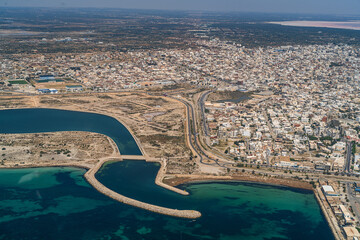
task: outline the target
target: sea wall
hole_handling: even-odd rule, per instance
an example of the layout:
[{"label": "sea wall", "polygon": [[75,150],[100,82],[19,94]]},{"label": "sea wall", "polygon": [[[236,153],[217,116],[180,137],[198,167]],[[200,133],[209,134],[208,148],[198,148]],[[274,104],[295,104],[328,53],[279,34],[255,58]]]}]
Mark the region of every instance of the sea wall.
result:
[{"label": "sea wall", "polygon": [[162,161],[161,164],[161,168],[160,168],[156,177],[155,182],[157,185],[167,189],[171,191],[173,191],[182,195],[188,195],[190,194],[186,191],[164,183],[163,180],[166,173],[166,161]]},{"label": "sea wall", "polygon": [[90,184],[96,189],[100,192],[109,197],[120,202],[136,207],[140,208],[157,213],[176,217],[193,219],[201,217],[201,213],[197,211],[193,210],[180,210],[167,208],[146,203],[133,199],[127,197],[113,191],[102,184],[95,178],[95,174],[101,167],[105,161],[99,161],[95,166],[85,173],[85,177]]},{"label": "sea wall", "polygon": [[317,201],[321,208],[324,215],[333,234],[336,240],[345,240],[344,236],[343,236],[335,218],[332,213],[331,207],[326,204],[326,202],[325,197],[320,189],[321,188],[317,188],[313,190]]}]

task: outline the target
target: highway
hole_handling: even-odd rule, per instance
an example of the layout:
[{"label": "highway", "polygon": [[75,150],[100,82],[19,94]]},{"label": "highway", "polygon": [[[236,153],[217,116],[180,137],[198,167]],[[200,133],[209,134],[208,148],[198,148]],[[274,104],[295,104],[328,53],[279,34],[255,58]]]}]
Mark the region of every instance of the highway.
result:
[{"label": "highway", "polygon": [[208,126],[205,115],[205,111],[204,102],[207,97],[212,91],[208,91],[203,93],[202,94],[200,98],[199,97],[198,103],[200,107],[202,123],[204,133],[206,137],[209,135],[208,132]]},{"label": "highway", "polygon": [[[192,148],[199,158],[200,163],[207,165],[216,165],[222,167],[226,167],[221,165],[220,166],[218,159],[213,159],[210,157],[203,151],[198,142],[198,135],[196,129],[196,123],[195,112],[193,106],[186,101],[182,99],[171,96],[167,96],[182,103],[186,106],[187,115],[188,131],[189,143],[191,148]],[[204,162],[204,157],[205,157],[210,160],[212,160],[216,163],[210,163]],[[193,144],[192,138],[194,138],[194,142]]]},{"label": "highway", "polygon": [[[196,117],[194,109],[192,105],[187,101],[177,97],[167,96],[182,103],[186,106],[187,116],[188,132],[189,142],[191,147],[198,156],[202,164],[216,166],[230,169],[235,170],[242,169],[238,167],[234,167],[233,163],[220,161],[221,157],[215,159],[206,154],[200,145],[198,141],[200,136],[195,132],[197,132],[196,123]],[[291,177],[298,176],[303,178],[307,175],[312,179],[316,181],[319,177],[326,177],[327,179],[331,179],[335,181],[350,182],[358,181],[359,179],[353,173],[341,174],[337,175],[334,173],[323,174],[323,171],[313,170],[308,170],[292,169],[282,168],[274,166],[266,166],[267,169],[260,169],[255,168],[246,169],[242,168],[247,172],[255,171],[257,173],[265,174],[275,176],[291,178]],[[208,91],[203,94],[199,99],[200,101],[207,96],[204,94],[208,94],[212,91]],[[213,163],[204,162],[204,158],[213,161]],[[253,167],[257,167],[257,164],[249,164]],[[291,171],[293,173],[285,173],[284,170]],[[350,150],[350,160],[351,158],[351,146],[348,146]],[[272,169],[271,171],[267,170],[268,168]],[[192,141],[192,137],[194,138],[194,142]],[[348,162],[351,163],[351,161]]]},{"label": "highway", "polygon": [[350,172],[351,161],[352,151],[352,142],[348,141],[346,144],[346,158],[345,167],[344,171],[346,172]]},{"label": "highway", "polygon": [[[258,173],[268,174],[272,175],[281,176],[286,176],[289,174],[284,174],[284,170],[289,170],[293,171],[294,175],[289,175],[288,177],[294,176],[297,172],[301,176],[305,174],[311,175],[316,173],[315,179],[322,176],[338,181],[350,181],[348,182],[359,180],[357,175],[353,173],[349,173],[350,167],[351,166],[352,146],[351,142],[348,142],[347,146],[346,165],[346,169],[347,173],[344,173],[337,175],[335,173],[331,172],[325,175],[320,171],[312,170],[305,170],[293,169],[281,168],[274,166],[266,166],[267,169],[272,169],[271,171],[264,169],[260,165],[260,169],[253,168],[247,169],[236,167],[233,166],[233,163],[229,162],[224,162],[226,160],[221,157],[210,157],[199,144],[199,136],[197,132],[196,121],[196,117],[194,108],[192,104],[183,99],[169,95],[177,92],[169,92],[166,96],[180,102],[185,105],[187,114],[188,138],[190,147],[199,159],[200,163],[207,165],[215,166],[237,170],[242,169],[248,172],[254,171]],[[205,119],[205,114],[203,102],[206,97],[213,91],[209,90],[201,94],[198,103],[200,107],[202,117]],[[92,93],[86,92],[79,92],[81,93],[76,93],[54,94],[57,95],[66,95],[70,94],[81,95],[87,95]],[[111,92],[96,92],[99,94],[120,93],[123,92],[132,92],[130,91],[113,91]],[[206,122],[207,121],[203,121],[202,126],[205,129],[207,129]],[[150,95],[154,95],[148,92],[138,91]],[[257,167],[257,164],[249,164],[253,167]],[[53,94],[40,94],[43,95],[55,95]],[[33,94],[33,96],[39,96],[39,94]],[[211,163],[203,160],[208,160],[212,161]],[[219,159],[223,160],[221,162]]]}]

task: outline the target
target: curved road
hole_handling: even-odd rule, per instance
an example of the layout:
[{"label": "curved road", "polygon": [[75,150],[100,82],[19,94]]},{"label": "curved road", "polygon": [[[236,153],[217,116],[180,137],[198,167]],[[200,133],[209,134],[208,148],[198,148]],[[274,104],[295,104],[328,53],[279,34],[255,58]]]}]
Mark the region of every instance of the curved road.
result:
[{"label": "curved road", "polygon": [[[220,166],[218,159],[214,159],[209,156],[203,151],[198,142],[197,133],[195,133],[196,131],[195,112],[193,106],[186,101],[182,99],[171,96],[167,96],[182,103],[186,106],[187,115],[188,129],[189,142],[191,147],[196,153],[199,158],[201,163],[207,165],[217,165],[221,167],[225,167],[221,165]],[[203,156],[207,157],[206,158],[215,162],[215,164],[209,163],[205,163],[204,160]],[[194,139],[195,147],[192,141],[192,137],[193,135]]]},{"label": "curved road", "polygon": [[203,129],[205,136],[208,136],[208,127],[205,115],[204,101],[210,93],[214,92],[212,91],[208,91],[203,93],[202,93],[201,97],[198,100],[198,105],[199,103],[202,119],[202,123]]}]

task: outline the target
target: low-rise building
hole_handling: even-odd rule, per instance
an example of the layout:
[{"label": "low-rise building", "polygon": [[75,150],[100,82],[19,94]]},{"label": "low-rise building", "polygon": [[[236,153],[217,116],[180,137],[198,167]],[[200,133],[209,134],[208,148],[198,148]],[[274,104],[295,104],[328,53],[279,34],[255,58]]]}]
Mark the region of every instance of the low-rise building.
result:
[{"label": "low-rise building", "polygon": [[353,224],[355,221],[354,217],[352,215],[347,209],[344,205],[341,205],[339,206],[342,213],[342,215],[345,221],[345,224]]},{"label": "low-rise building", "polygon": [[80,85],[69,85],[71,86],[66,86],[66,90],[69,91],[73,92],[82,91],[83,89],[84,88]]},{"label": "low-rise building", "polygon": [[354,227],[350,227],[350,226],[348,227],[344,227],[343,229],[345,234],[346,240],[351,240],[360,239],[360,234],[358,230]]}]

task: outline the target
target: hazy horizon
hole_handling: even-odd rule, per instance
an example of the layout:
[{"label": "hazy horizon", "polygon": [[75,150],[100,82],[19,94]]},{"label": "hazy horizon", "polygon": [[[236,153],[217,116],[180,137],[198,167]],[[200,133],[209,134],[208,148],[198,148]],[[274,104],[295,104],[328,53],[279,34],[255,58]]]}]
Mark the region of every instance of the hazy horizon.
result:
[{"label": "hazy horizon", "polygon": [[104,0],[100,2],[96,0],[54,0],[50,1],[46,0],[0,0],[0,7],[35,7],[68,8],[111,8],[128,9],[151,10],[207,11],[230,12],[247,12],[270,13],[288,13],[311,14],[329,14],[352,15],[360,15],[359,11],[360,7],[360,0],[345,0],[341,1],[335,0],[306,0],[302,1],[288,0],[225,0],[221,1],[215,0],[185,0],[181,1],[173,0]]}]

